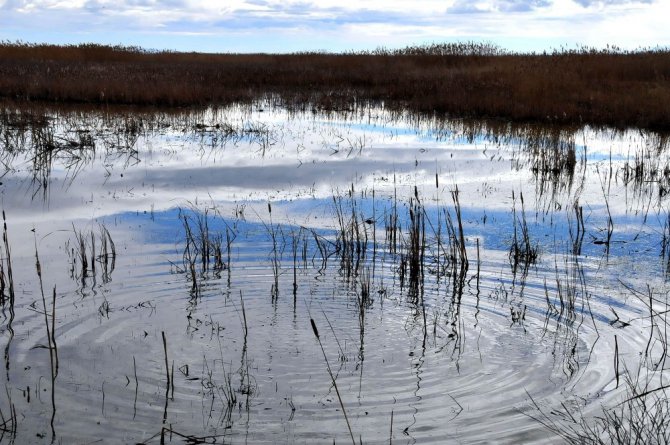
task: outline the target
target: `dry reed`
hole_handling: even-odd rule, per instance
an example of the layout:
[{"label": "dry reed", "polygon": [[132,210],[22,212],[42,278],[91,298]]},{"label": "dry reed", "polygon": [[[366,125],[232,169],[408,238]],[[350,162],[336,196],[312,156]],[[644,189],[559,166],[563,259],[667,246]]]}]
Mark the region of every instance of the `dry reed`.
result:
[{"label": "dry reed", "polygon": [[666,49],[650,49],[628,52],[615,48],[604,50],[584,49],[555,51],[549,54],[515,54],[489,45],[465,44],[424,46],[393,50],[339,54],[311,53],[283,54],[219,54],[152,52],[133,47],[111,47],[92,44],[73,46],[0,43],[0,97],[11,100],[164,106],[183,106],[221,104],[275,97],[280,103],[300,108],[345,109],[364,101],[383,102],[387,107],[426,112],[439,112],[462,117],[493,117],[516,121],[534,121],[670,129],[670,110],[666,105],[670,100],[670,58]]}]

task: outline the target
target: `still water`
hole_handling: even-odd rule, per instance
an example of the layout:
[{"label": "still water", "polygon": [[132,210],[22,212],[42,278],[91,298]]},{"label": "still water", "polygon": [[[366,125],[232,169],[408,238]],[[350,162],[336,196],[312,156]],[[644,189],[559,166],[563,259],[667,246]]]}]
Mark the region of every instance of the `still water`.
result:
[{"label": "still water", "polygon": [[440,119],[366,107],[334,113],[288,111],[265,103],[188,112],[4,109],[0,123],[1,201],[6,220],[2,259],[0,443],[320,443],[560,443],[562,438],[542,425],[543,414],[563,426],[587,423],[628,395],[626,374],[655,388],[667,382],[663,320],[650,316],[649,302],[659,315],[667,308],[669,158],[664,138],[654,134],[583,128],[552,128]]}]

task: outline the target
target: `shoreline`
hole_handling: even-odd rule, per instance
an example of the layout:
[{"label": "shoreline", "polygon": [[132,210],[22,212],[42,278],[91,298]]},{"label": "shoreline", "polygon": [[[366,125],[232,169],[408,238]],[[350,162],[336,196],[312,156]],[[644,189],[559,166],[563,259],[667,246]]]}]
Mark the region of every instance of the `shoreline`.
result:
[{"label": "shoreline", "polygon": [[558,52],[550,54],[515,54],[485,47],[427,47],[377,51],[372,53],[223,54],[150,52],[135,48],[83,45],[75,46],[0,44],[0,100],[21,103],[112,105],[164,108],[215,106],[256,102],[269,97],[276,98],[280,105],[298,109],[310,107],[325,111],[347,109],[366,103],[383,104],[386,108],[422,113],[436,113],[449,118],[501,119],[506,121],[635,128],[662,131],[670,130],[670,50],[651,50],[628,52],[587,50]]}]

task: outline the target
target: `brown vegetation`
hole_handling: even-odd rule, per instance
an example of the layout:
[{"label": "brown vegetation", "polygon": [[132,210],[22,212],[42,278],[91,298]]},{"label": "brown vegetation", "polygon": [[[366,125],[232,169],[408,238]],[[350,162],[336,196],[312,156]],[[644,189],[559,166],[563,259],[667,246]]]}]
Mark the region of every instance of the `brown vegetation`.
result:
[{"label": "brown vegetation", "polygon": [[261,54],[217,54],[154,52],[133,48],[93,45],[67,46],[12,44],[0,44],[0,97],[10,100],[167,106],[222,105],[237,101],[251,101],[271,96],[288,106],[333,109],[349,108],[357,103],[382,100],[387,107],[407,108],[414,111],[447,113],[452,116],[501,118],[516,121],[535,121],[670,129],[670,53],[666,50],[642,50],[634,52],[588,50],[559,51],[549,54],[511,54],[489,45],[464,44],[423,46],[405,49],[343,54],[303,53],[279,55]]}]

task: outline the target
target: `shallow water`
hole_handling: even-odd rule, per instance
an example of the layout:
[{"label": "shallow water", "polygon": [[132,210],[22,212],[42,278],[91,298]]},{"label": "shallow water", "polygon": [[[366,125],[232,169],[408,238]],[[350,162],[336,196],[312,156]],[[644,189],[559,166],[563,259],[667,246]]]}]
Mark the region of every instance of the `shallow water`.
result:
[{"label": "shallow water", "polygon": [[[561,442],[537,420],[540,412],[557,412],[566,407],[590,419],[626,392],[616,375],[640,367],[665,378],[658,341],[651,341],[646,296],[650,294],[663,306],[666,300],[667,158],[663,137],[635,132],[506,126],[394,114],[375,107],[334,114],[291,112],[266,105],[176,114],[49,111],[47,120],[26,119],[26,113],[5,110],[0,131],[4,172],[1,189],[11,261],[3,247],[3,276],[8,284],[10,263],[15,299],[5,285],[0,340],[4,358],[0,411],[6,419],[17,413],[0,440],[18,443],[242,443],[347,443],[353,437],[366,443],[528,443]],[[410,211],[425,216],[420,278],[412,282],[409,265]],[[511,264],[510,249],[525,220],[540,257],[531,264]],[[448,259],[457,241],[460,210],[467,259]],[[222,257],[201,254],[202,233]],[[583,232],[579,232],[575,203],[582,208]],[[34,265],[39,254],[41,281]],[[449,219],[456,229],[450,242]]]}]

